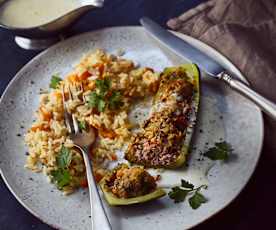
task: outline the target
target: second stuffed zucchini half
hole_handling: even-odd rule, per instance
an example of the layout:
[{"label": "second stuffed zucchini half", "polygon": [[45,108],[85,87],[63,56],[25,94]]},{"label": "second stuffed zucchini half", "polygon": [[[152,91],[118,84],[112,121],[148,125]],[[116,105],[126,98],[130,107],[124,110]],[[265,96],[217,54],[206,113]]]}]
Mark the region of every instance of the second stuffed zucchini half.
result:
[{"label": "second stuffed zucchini half", "polygon": [[130,167],[125,164],[120,164],[107,175],[100,181],[100,186],[103,192],[104,196],[106,200],[109,205],[114,206],[128,205],[142,203],[157,199],[167,194],[162,188],[158,188],[154,177],[153,177],[142,167],[138,166]]},{"label": "second stuffed zucchini half", "polygon": [[132,139],[125,154],[125,157],[129,162],[140,165],[153,168],[177,168],[181,166],[185,163],[187,157],[188,151],[192,136],[199,104],[200,94],[200,75],[198,67],[193,64],[185,64],[180,66],[167,68],[161,73],[159,88],[154,98],[150,117],[146,120],[140,133],[139,131]]}]

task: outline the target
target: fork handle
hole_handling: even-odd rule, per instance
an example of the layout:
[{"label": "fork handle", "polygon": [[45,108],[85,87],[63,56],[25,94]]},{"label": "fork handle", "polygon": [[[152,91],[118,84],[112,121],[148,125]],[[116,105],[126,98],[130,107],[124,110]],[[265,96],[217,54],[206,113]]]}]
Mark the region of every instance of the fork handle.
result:
[{"label": "fork handle", "polygon": [[249,99],[254,103],[265,113],[273,119],[276,120],[276,104],[271,101],[270,101],[251,89],[245,84],[238,80],[232,77],[229,73],[225,72],[223,72],[218,75],[219,79],[223,81],[228,84],[232,88],[243,95]]},{"label": "fork handle", "polygon": [[92,230],[111,230],[112,228],[105,211],[103,205],[95,180],[94,180],[92,168],[93,168],[92,164],[89,158],[88,151],[89,153],[88,149],[84,149],[80,148],[83,154],[84,162],[85,163],[87,176],[89,191],[90,198],[91,212]]}]

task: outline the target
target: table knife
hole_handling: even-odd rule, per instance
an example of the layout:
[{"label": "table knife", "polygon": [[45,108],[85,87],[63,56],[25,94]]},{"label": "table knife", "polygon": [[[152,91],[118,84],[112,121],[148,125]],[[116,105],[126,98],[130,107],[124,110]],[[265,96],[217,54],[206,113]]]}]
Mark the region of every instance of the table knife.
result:
[{"label": "table knife", "polygon": [[187,42],[179,38],[150,19],[145,17],[143,17],[140,21],[141,24],[151,37],[152,37],[173,52],[179,56],[183,57],[187,59],[193,63],[197,64],[201,70],[205,71],[208,75],[222,81],[227,84],[233,89],[238,92],[242,95],[249,99],[259,107],[262,111],[275,120],[276,120],[276,104],[260,95],[244,83],[239,80],[233,73],[231,73],[224,68],[215,60],[210,57]]}]

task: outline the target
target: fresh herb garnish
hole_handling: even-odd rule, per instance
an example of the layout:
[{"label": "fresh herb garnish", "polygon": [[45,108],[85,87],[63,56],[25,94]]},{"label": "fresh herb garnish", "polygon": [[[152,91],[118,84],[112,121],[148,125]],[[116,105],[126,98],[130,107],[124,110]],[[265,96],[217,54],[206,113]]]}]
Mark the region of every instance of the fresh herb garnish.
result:
[{"label": "fresh herb garnish", "polygon": [[99,95],[101,96],[105,96],[109,89],[110,89],[111,85],[111,80],[106,78],[102,80],[97,79],[96,82],[96,86],[99,91]]},{"label": "fresh herb garnish", "polygon": [[87,125],[86,121],[78,121],[78,126],[80,130],[86,130],[87,129]]},{"label": "fresh herb garnish", "polygon": [[186,197],[190,195],[193,195],[189,198],[189,202],[190,206],[194,209],[197,209],[202,203],[206,203],[208,201],[207,200],[200,192],[200,191],[202,188],[207,189],[207,186],[205,185],[200,186],[196,188],[194,188],[194,185],[187,181],[182,179],[181,182],[181,186],[177,186],[173,187],[171,191],[168,194],[170,198],[174,200],[175,203],[177,203],[185,201]]},{"label": "fresh herb garnish", "polygon": [[178,186],[174,187],[172,189],[168,194],[170,198],[174,200],[175,203],[183,202],[190,191],[191,190],[185,190],[181,188]]},{"label": "fresh herb garnish", "polygon": [[65,186],[69,184],[71,180],[71,177],[69,172],[68,169],[58,169],[53,171],[52,170],[51,174],[53,177],[53,178],[59,189],[61,189]]},{"label": "fresh herb garnish", "polygon": [[70,165],[72,158],[72,156],[70,150],[63,145],[60,151],[58,156],[57,157],[57,164],[59,168],[66,168]]},{"label": "fresh herb garnish", "polygon": [[99,112],[103,112],[108,106],[111,109],[116,109],[120,106],[122,105],[121,98],[121,93],[118,91],[113,91],[111,94],[110,90],[111,86],[111,81],[108,79],[105,79],[101,80],[96,80],[96,91],[93,92],[89,95],[88,104],[91,108],[96,108]]},{"label": "fresh herb garnish", "polygon": [[105,103],[103,98],[95,92],[93,92],[89,95],[88,104],[91,108],[96,108],[99,112],[103,112],[105,107]]},{"label": "fresh herb garnish", "polygon": [[195,209],[199,208],[201,205],[202,204],[207,202],[207,199],[198,191],[196,191],[193,196],[189,198],[189,203],[192,208]]},{"label": "fresh herb garnish", "polygon": [[60,82],[61,81],[63,80],[57,75],[53,75],[51,79],[50,86],[50,88],[55,89],[57,89]]},{"label": "fresh herb garnish", "polygon": [[67,148],[63,145],[56,159],[57,163],[58,169],[51,172],[51,174],[55,183],[56,183],[59,189],[63,189],[61,188],[69,184],[71,180],[71,177],[68,168],[72,160],[72,155],[69,149]]},{"label": "fresh herb garnish", "polygon": [[121,106],[122,104],[121,97],[121,93],[119,91],[116,91],[112,92],[112,94],[109,99],[109,105],[111,109],[115,109]]},{"label": "fresh herb garnish", "polygon": [[231,145],[224,141],[225,142],[221,142],[215,143],[215,147],[213,147],[207,150],[208,151],[204,153],[204,157],[205,156],[212,160],[226,160],[230,157],[229,156],[233,151]]},{"label": "fresh herb garnish", "polygon": [[181,179],[181,187],[192,189],[194,189],[194,185],[185,180]]},{"label": "fresh herb garnish", "polygon": [[97,107],[99,112],[104,112],[104,111],[106,107],[106,103],[102,98],[100,101],[99,99],[98,106]]}]

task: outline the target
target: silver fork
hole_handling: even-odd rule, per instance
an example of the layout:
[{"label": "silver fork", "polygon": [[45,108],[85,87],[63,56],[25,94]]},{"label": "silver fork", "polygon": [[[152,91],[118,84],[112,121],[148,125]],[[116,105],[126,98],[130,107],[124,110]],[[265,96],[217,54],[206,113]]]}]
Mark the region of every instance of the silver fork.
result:
[{"label": "silver fork", "polygon": [[[79,129],[78,122],[74,114],[69,114],[67,107],[67,100],[65,94],[65,86],[62,86],[62,92],[64,111],[65,123],[69,133],[70,133],[70,138],[73,140],[75,147],[79,149],[82,153],[85,165],[89,191],[91,211],[92,230],[111,230],[112,228],[110,223],[108,219],[102,203],[100,196],[93,174],[93,166],[89,158],[89,147],[94,143],[95,139],[95,132],[91,127],[88,132],[84,131],[82,133]],[[75,99],[69,85],[68,90],[70,100]],[[82,94],[83,90],[82,85],[76,86]],[[84,103],[84,98],[82,95],[82,100]]]}]

